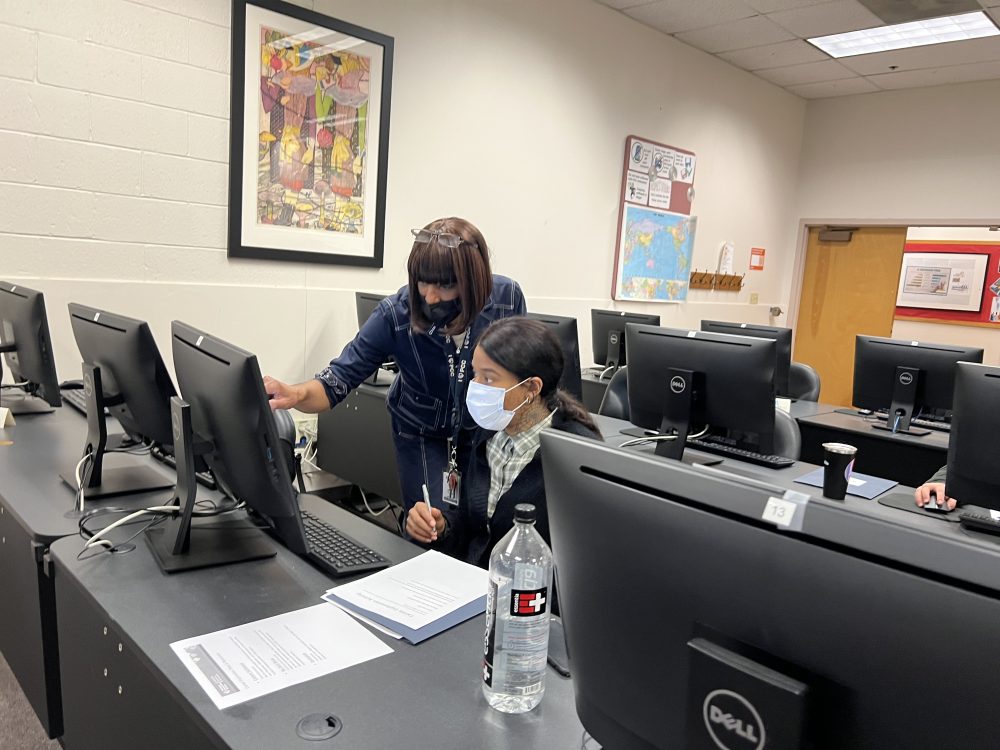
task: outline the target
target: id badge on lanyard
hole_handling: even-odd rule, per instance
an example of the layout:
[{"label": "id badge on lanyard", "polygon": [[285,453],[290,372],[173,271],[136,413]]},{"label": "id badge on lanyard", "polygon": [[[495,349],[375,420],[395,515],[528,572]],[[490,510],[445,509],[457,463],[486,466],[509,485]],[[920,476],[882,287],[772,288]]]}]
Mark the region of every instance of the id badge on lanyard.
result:
[{"label": "id badge on lanyard", "polygon": [[463,384],[467,375],[466,371],[469,360],[468,353],[470,348],[471,336],[471,331],[466,333],[458,366],[456,371],[454,355],[450,352],[448,357],[449,365],[449,374],[452,385],[452,419],[453,435],[448,440],[448,469],[443,472],[442,483],[442,500],[445,504],[453,506],[459,505],[461,484],[461,473],[458,468],[457,455],[457,446],[462,420],[461,393]]}]

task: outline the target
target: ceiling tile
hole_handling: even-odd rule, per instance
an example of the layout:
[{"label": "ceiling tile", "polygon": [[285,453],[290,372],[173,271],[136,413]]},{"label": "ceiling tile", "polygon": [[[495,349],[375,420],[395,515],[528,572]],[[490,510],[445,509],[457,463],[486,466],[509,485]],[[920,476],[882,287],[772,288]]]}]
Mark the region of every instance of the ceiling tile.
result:
[{"label": "ceiling tile", "polygon": [[1000,6],[994,7],[987,10],[987,15],[991,17],[993,21],[1000,25]]},{"label": "ceiling tile", "polygon": [[759,13],[767,13],[818,4],[830,1],[828,0],[742,0],[748,5]]},{"label": "ceiling tile", "polygon": [[791,92],[808,99],[851,95],[875,92],[881,90],[864,78],[860,77],[853,78],[792,86],[787,89]]},{"label": "ceiling tile", "polygon": [[800,37],[805,38],[828,35],[869,28],[884,26],[883,22],[870,11],[855,0],[835,0],[835,1],[768,14],[771,20]]},{"label": "ceiling tile", "polygon": [[655,2],[655,0],[596,0],[598,3],[614,9],[621,10]]},{"label": "ceiling tile", "polygon": [[870,76],[867,78],[880,88],[885,89],[910,88],[995,79],[1000,78],[1000,61],[984,62],[938,68],[907,71]]},{"label": "ceiling tile", "polygon": [[890,66],[897,66],[900,72],[919,69],[1000,60],[1000,36],[991,37],[889,51],[871,54],[839,58],[839,62],[853,71],[862,75],[876,75],[890,72]]},{"label": "ceiling tile", "polygon": [[892,25],[933,18],[962,14],[981,10],[979,0],[859,0],[863,4],[885,24]]},{"label": "ceiling tile", "polygon": [[827,60],[819,62],[756,71],[756,75],[780,86],[788,86],[844,79],[854,77],[854,73],[834,60]]},{"label": "ceiling tile", "polygon": [[662,0],[653,3],[625,10],[626,15],[659,30],[670,34],[737,20],[755,15],[754,11],[747,5],[731,0]]},{"label": "ceiling tile", "polygon": [[740,20],[676,34],[676,38],[700,49],[713,53],[756,47],[777,42],[793,39],[793,35],[764,17],[759,15]]},{"label": "ceiling tile", "polygon": [[830,59],[827,55],[811,45],[801,40],[794,40],[786,42],[730,52],[720,53],[719,57],[747,70],[754,70],[786,66],[826,60]]}]

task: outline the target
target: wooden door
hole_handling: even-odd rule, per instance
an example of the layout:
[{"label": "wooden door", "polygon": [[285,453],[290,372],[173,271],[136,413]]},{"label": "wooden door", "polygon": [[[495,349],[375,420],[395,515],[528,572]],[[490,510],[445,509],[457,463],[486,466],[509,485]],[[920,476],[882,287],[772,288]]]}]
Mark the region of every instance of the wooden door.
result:
[{"label": "wooden door", "polygon": [[857,334],[891,336],[897,288],[906,234],[906,227],[872,227],[855,230],[849,242],[820,242],[818,228],[810,228],[804,275],[795,334],[793,360],[811,365],[819,372],[821,379],[821,402],[850,406],[852,401],[855,338]]}]

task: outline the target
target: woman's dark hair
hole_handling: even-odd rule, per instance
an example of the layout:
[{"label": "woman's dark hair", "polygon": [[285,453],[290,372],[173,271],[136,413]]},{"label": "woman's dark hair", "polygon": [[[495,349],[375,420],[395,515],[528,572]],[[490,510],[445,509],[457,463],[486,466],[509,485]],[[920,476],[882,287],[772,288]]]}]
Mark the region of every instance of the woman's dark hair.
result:
[{"label": "woman's dark hair", "polygon": [[457,285],[461,307],[459,314],[442,330],[449,335],[466,331],[483,309],[492,292],[492,276],[489,259],[489,251],[482,233],[471,223],[461,218],[449,217],[433,221],[423,228],[429,232],[459,235],[463,242],[456,248],[450,248],[439,242],[436,236],[428,242],[414,242],[407,264],[409,280],[410,313],[411,325],[415,330],[426,331],[432,325],[421,309],[418,282],[441,284],[452,283]]},{"label": "woman's dark hair", "polygon": [[558,387],[564,368],[564,357],[560,343],[549,327],[539,321],[523,317],[511,317],[494,322],[483,333],[477,343],[492,360],[520,380],[538,376],[542,381],[540,396],[550,410],[560,409],[566,418],[579,422],[599,435],[599,431],[585,407],[569,393]]}]

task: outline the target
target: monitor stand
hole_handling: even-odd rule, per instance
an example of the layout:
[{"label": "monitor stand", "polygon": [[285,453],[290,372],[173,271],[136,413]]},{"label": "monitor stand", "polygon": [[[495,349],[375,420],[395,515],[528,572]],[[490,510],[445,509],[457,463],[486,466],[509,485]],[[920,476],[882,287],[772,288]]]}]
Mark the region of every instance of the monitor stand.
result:
[{"label": "monitor stand", "polygon": [[[93,365],[83,364],[83,378],[88,427],[87,436],[83,455],[90,455],[91,459],[85,462],[81,472],[80,486],[84,489],[85,500],[92,500],[125,494],[131,494],[172,488],[172,482],[150,466],[143,465],[133,458],[133,463],[122,467],[104,468],[103,461],[108,450],[118,446],[113,442],[109,445],[104,407],[121,402],[118,398],[104,399],[100,368]],[[59,474],[63,481],[75,492],[78,488],[75,466]]]},{"label": "monitor stand", "polygon": [[609,371],[613,372],[618,370],[625,358],[625,336],[624,331],[616,330],[611,330],[608,334],[606,357],[605,363],[606,367],[605,372]]},{"label": "monitor stand", "polygon": [[916,401],[916,395],[921,372],[920,368],[914,368],[900,366],[896,368],[892,400],[886,425],[873,424],[871,428],[888,432],[916,436],[925,436],[930,434],[930,430],[913,428],[910,424]]},{"label": "monitor stand", "polygon": [[[8,409],[12,415],[17,416],[29,414],[51,413],[55,410],[48,402],[41,398],[28,393],[22,389],[15,398],[4,398],[4,392],[10,393],[12,388],[9,383],[7,387],[0,387],[0,406]],[[3,373],[3,354],[16,351],[16,343],[0,344],[0,383],[2,383]]]},{"label": "monitor stand", "polygon": [[[242,513],[238,518],[221,522],[214,516],[208,520],[211,528],[201,529],[197,523],[192,524],[197,491],[195,457],[212,452],[211,442],[195,440],[191,425],[190,406],[175,395],[171,400],[171,415],[177,471],[177,482],[174,498],[167,504],[177,504],[179,512],[163,523],[146,531],[145,536],[151,551],[162,571],[172,573],[276,556],[275,545],[264,532],[250,525],[248,520]],[[192,551],[191,544],[191,531],[200,532],[198,542]]]}]

